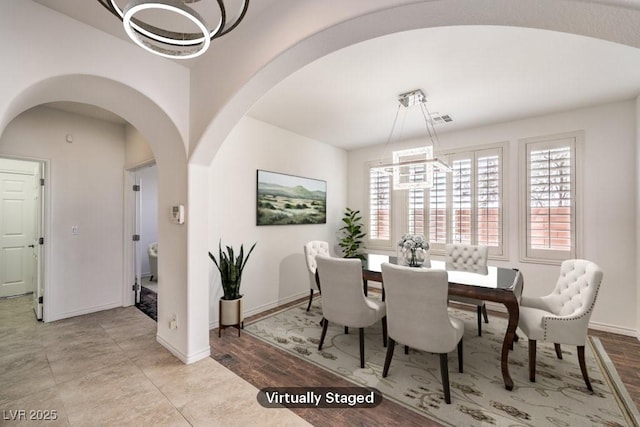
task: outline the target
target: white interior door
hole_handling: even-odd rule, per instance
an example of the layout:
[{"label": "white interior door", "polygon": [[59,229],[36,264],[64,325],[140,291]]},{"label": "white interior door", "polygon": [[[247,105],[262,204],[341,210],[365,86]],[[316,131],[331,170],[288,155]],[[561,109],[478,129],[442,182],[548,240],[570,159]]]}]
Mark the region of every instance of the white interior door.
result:
[{"label": "white interior door", "polygon": [[0,172],[0,297],[13,296],[35,291],[36,271],[34,271],[33,250],[30,246],[37,242],[35,226],[36,198],[34,194],[36,183],[34,175],[17,172]]}]

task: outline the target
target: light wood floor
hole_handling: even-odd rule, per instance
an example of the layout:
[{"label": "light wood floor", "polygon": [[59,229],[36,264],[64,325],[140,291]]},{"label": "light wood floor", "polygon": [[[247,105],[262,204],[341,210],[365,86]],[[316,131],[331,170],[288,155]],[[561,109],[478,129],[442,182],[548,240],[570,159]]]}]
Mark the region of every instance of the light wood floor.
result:
[{"label": "light wood floor", "polygon": [[[350,387],[351,383],[283,351],[243,333],[238,338],[236,329],[226,329],[219,339],[217,329],[211,331],[211,349],[213,358],[257,388],[270,387],[303,387],[312,384],[319,386]],[[373,409],[350,409],[346,410],[326,409],[292,409],[295,413],[314,425],[349,425],[422,426],[439,425],[397,404],[385,399],[381,405]],[[633,337],[590,330],[590,334],[599,338],[608,353],[636,406],[640,408],[640,341]],[[245,320],[248,322],[269,313],[284,308],[280,307]],[[490,311],[489,316],[506,317],[504,314]],[[286,307],[304,301],[300,300],[286,305]],[[526,341],[519,344],[526,345]]]}]

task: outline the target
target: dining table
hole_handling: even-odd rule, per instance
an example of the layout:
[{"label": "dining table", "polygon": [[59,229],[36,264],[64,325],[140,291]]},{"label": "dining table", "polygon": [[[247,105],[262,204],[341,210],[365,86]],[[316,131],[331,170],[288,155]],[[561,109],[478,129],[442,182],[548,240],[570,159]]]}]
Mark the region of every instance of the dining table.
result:
[{"label": "dining table", "polygon": [[[517,269],[493,266],[475,266],[463,268],[444,261],[432,260],[427,260],[424,266],[414,268],[427,268],[445,270],[448,274],[448,284],[449,295],[496,302],[504,305],[508,313],[508,324],[503,341],[501,356],[501,368],[504,384],[507,390],[513,390],[513,381],[510,375],[508,363],[509,353],[513,346],[519,319],[519,303],[524,283],[522,275]],[[384,286],[381,267],[383,263],[402,264],[404,259],[392,256],[373,254],[367,254],[362,261],[363,265],[363,283],[366,295],[369,281],[381,282],[384,299]]]}]

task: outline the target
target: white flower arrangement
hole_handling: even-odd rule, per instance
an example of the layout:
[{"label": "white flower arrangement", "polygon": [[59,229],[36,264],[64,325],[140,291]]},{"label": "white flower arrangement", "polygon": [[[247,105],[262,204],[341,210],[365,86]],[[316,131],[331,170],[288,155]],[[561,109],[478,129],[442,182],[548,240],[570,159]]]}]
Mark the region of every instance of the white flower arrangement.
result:
[{"label": "white flower arrangement", "polygon": [[420,249],[429,250],[429,244],[423,235],[419,234],[413,234],[407,233],[402,237],[398,243],[398,246],[402,249],[415,251],[416,249]]}]

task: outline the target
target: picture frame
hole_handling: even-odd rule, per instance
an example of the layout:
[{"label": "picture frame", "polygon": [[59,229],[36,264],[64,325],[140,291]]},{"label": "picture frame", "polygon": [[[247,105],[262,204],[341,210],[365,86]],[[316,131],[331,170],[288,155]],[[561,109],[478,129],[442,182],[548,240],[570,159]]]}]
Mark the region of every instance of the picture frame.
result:
[{"label": "picture frame", "polygon": [[264,170],[257,170],[256,201],[256,222],[257,226],[268,225],[291,225],[314,224],[326,224],[326,203],[327,185],[326,181]]}]

